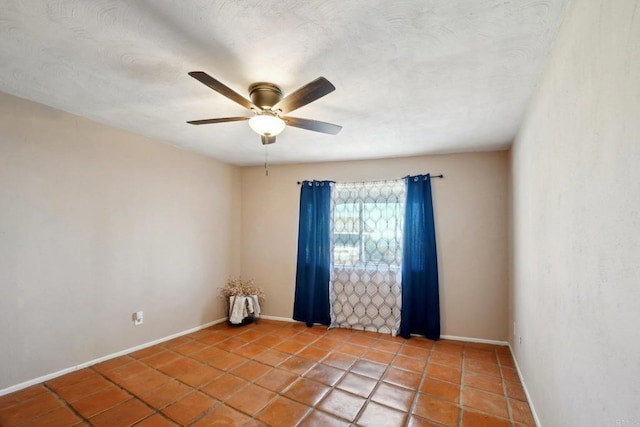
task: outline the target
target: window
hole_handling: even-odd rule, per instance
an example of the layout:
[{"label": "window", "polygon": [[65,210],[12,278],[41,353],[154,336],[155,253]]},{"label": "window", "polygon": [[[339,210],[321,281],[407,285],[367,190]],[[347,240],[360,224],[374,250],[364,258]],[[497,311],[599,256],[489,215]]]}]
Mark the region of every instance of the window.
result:
[{"label": "window", "polygon": [[351,200],[346,201],[336,200],[333,211],[334,230],[333,235],[333,249],[334,265],[358,267],[370,267],[382,265],[386,265],[392,268],[399,268],[401,260],[402,204],[396,197],[385,198],[380,195],[378,200],[363,199],[355,201]]},{"label": "window", "polygon": [[331,234],[333,266],[331,273],[330,298],[331,302],[332,326],[347,327],[396,334],[399,328],[400,320],[401,282],[400,271],[402,256],[402,232],[404,215],[405,181],[395,181],[356,183],[335,183],[332,193],[332,229]]}]

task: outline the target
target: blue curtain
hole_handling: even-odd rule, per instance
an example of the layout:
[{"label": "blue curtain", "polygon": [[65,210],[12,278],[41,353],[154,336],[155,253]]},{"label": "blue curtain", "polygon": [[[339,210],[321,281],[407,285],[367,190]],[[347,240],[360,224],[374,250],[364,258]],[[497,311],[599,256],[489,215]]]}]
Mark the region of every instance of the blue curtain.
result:
[{"label": "blue curtain", "polygon": [[330,225],[331,203],[331,181],[304,181],[301,186],[296,283],[293,319],[304,322],[310,327],[315,323],[330,325],[329,285],[330,275]]},{"label": "blue curtain", "polygon": [[436,340],[440,338],[440,325],[438,275],[436,245],[431,186],[431,177],[427,175],[419,175],[406,177],[407,189],[405,212],[402,272],[402,301],[400,335],[405,338],[409,338],[411,334],[423,335],[430,339]]}]

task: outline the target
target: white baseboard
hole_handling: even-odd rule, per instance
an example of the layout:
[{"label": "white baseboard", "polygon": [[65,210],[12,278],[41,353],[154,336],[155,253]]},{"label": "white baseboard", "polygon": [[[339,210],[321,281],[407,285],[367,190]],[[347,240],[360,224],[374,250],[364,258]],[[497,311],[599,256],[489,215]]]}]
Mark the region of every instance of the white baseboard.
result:
[{"label": "white baseboard", "polygon": [[441,335],[441,339],[446,339],[450,340],[470,342],[479,343],[489,344],[503,346],[507,346],[509,345],[507,341],[503,341],[486,339],[466,337],[455,336],[451,335]]},{"label": "white baseboard", "polygon": [[57,377],[79,370],[110,359],[124,355],[164,342],[214,325],[226,321],[226,318],[223,318],[180,332],[149,342],[120,351],[86,362],[52,373],[17,384],[4,389],[0,390],[0,396],[18,391],[36,384],[42,383]]},{"label": "white baseboard", "polygon": [[[507,346],[510,344],[506,341],[493,340],[485,339],[475,338],[455,336],[451,335],[441,335],[441,339],[446,339],[458,341],[462,341],[489,344],[503,346]],[[293,318],[289,318],[273,316],[269,316],[261,315],[260,318],[270,320],[280,321],[287,322],[297,322]]]},{"label": "white baseboard", "polygon": [[293,318],[289,318],[273,316],[264,315],[260,315],[260,319],[272,320],[276,321],[291,322],[296,322]]},{"label": "white baseboard", "polygon": [[520,369],[512,347],[510,343],[508,343],[509,348],[511,352],[519,378],[523,388],[535,422],[537,427],[539,427],[542,425],[535,409],[529,392]]}]

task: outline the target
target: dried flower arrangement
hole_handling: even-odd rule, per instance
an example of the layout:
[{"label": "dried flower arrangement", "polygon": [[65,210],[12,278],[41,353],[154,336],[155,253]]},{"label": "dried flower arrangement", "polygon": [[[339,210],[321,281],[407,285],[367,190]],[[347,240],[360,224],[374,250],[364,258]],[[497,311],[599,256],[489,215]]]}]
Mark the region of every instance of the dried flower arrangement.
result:
[{"label": "dried flower arrangement", "polygon": [[249,280],[237,279],[233,279],[229,278],[225,286],[221,290],[221,297],[226,299],[233,296],[244,296],[257,295],[261,301],[265,301],[265,294],[263,289],[255,285],[253,279]]}]

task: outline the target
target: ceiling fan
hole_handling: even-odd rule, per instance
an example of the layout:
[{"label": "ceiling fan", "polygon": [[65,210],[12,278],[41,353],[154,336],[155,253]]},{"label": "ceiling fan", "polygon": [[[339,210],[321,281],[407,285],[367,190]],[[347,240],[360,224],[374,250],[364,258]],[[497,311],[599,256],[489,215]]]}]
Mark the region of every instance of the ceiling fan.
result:
[{"label": "ceiling fan", "polygon": [[230,117],[188,121],[189,124],[198,125],[248,120],[251,128],[261,136],[262,144],[265,145],[274,143],[278,134],[282,132],[287,125],[317,132],[335,135],[343,128],[339,125],[313,120],[286,116],[284,115],[316,100],[334,91],[335,87],[324,77],[319,77],[285,97],[277,85],[267,82],[259,82],[251,84],[248,89],[251,100],[250,101],[203,71],[192,71],[187,74],[214,90],[242,106],[255,112],[252,117]]}]

